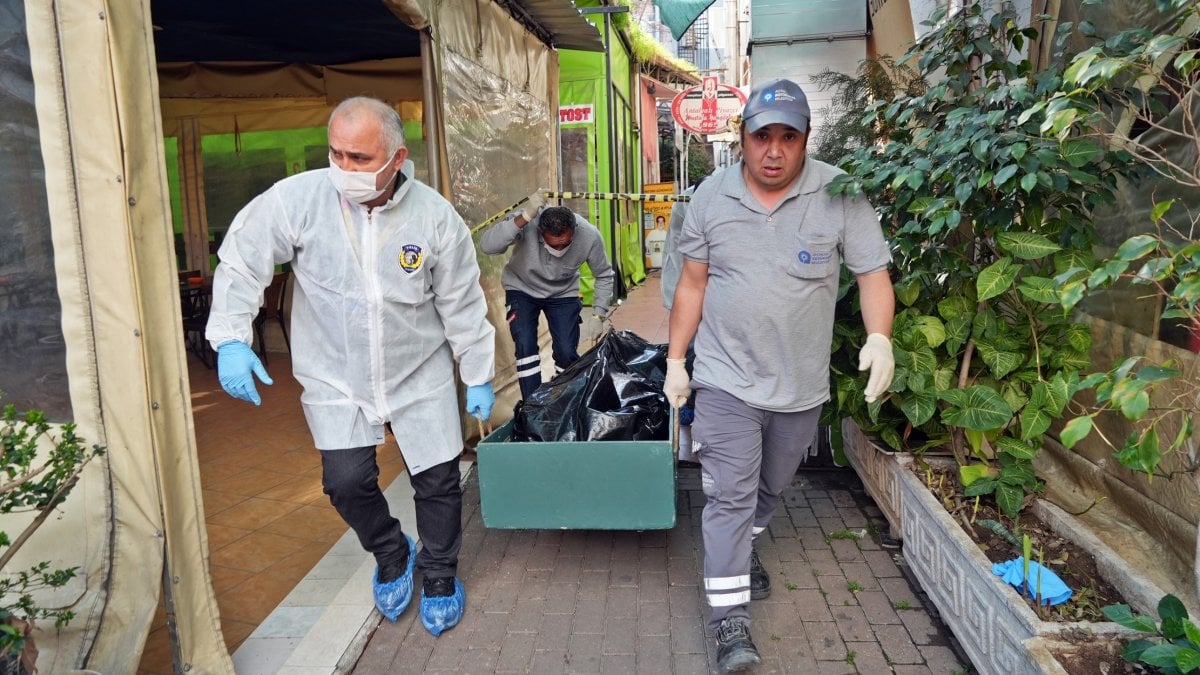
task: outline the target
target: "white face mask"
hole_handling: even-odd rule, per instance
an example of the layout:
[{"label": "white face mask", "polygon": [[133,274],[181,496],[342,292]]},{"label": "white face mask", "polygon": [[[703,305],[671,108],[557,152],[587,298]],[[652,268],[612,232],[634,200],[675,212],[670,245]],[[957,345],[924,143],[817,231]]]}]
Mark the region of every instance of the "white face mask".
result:
[{"label": "white face mask", "polygon": [[550,255],[557,258],[563,256],[569,248],[570,244],[560,250],[555,249],[548,244],[543,241],[544,247]]},{"label": "white face mask", "polygon": [[344,171],[330,157],[329,176],[335,188],[339,193],[348,200],[360,204],[374,200],[383,195],[387,189],[387,183],[383,189],[376,189],[379,175],[391,166],[392,160],[388,161],[375,172],[361,171]]}]

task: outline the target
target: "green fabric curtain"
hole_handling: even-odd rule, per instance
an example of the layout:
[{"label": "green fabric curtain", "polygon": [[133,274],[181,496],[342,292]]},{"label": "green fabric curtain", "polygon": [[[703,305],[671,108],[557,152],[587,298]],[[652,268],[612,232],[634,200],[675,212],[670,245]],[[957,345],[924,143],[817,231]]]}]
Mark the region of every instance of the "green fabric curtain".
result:
[{"label": "green fabric curtain", "polygon": [[708,7],[712,5],[715,0],[654,0],[654,4],[660,9],[662,22],[669,27],[675,40],[679,40],[685,32]]}]

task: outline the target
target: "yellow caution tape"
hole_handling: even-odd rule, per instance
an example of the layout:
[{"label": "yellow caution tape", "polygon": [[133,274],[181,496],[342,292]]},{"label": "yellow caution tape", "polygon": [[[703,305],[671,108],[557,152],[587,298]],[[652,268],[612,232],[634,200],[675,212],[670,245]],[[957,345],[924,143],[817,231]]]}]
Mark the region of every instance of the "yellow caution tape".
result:
[{"label": "yellow caution tape", "polygon": [[[633,193],[570,192],[543,191],[542,195],[549,199],[578,199],[601,200],[623,200],[647,202],[687,202],[691,199],[690,195]],[[474,234],[509,214],[529,200],[527,196],[506,207],[491,217],[472,228],[470,233]]]}]

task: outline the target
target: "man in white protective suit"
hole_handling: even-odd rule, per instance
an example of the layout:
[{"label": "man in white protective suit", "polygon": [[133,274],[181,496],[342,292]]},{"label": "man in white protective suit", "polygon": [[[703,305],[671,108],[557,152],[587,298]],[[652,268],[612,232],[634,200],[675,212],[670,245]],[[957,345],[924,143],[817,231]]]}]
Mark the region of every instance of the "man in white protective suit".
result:
[{"label": "man in white protective suit", "polygon": [[[301,400],[313,440],[321,455],[324,493],[378,563],[372,585],[376,607],[394,623],[412,598],[414,565],[423,572],[420,619],[434,636],[458,624],[465,610],[465,591],[456,576],[461,539],[461,494],[458,458],[463,446],[454,362],[467,389],[466,412],[487,420],[494,403],[494,330],[488,322],[474,245],[468,228],[447,199],[414,178],[399,114],[383,101],[358,96],[338,104],[328,121],[329,166],[282,179],[238,212],[220,248],[206,337],[218,353],[218,378],[228,395],[260,405],[253,376],[268,386],[273,382],[251,348],[253,321],[277,264],[290,263],[296,280],[291,314],[293,373],[304,389]],[[421,553],[390,512],[379,486],[375,452],[389,425],[401,450],[415,494],[416,527],[422,544]]]}]

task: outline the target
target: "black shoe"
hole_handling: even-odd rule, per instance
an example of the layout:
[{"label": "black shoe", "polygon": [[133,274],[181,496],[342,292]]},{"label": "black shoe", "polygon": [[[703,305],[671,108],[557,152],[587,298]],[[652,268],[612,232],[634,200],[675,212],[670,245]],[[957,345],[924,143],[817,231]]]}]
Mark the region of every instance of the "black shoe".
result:
[{"label": "black shoe", "polygon": [[378,569],[378,577],[377,582],[385,584],[398,579],[406,573],[408,568],[408,555],[402,560],[379,564]]},{"label": "black shoe", "polygon": [[720,672],[725,673],[742,671],[761,662],[761,658],[751,638],[748,626],[744,623],[730,619],[726,619],[717,627],[716,636],[718,647],[717,656]]},{"label": "black shoe", "polygon": [[423,579],[423,596],[431,598],[436,597],[446,597],[455,594],[455,577],[443,577],[431,578],[427,577]]},{"label": "black shoe", "polygon": [[752,549],[751,555],[750,572],[750,596],[752,600],[761,600],[769,597],[771,590],[771,584],[769,575],[765,568],[762,564],[756,550]]}]

